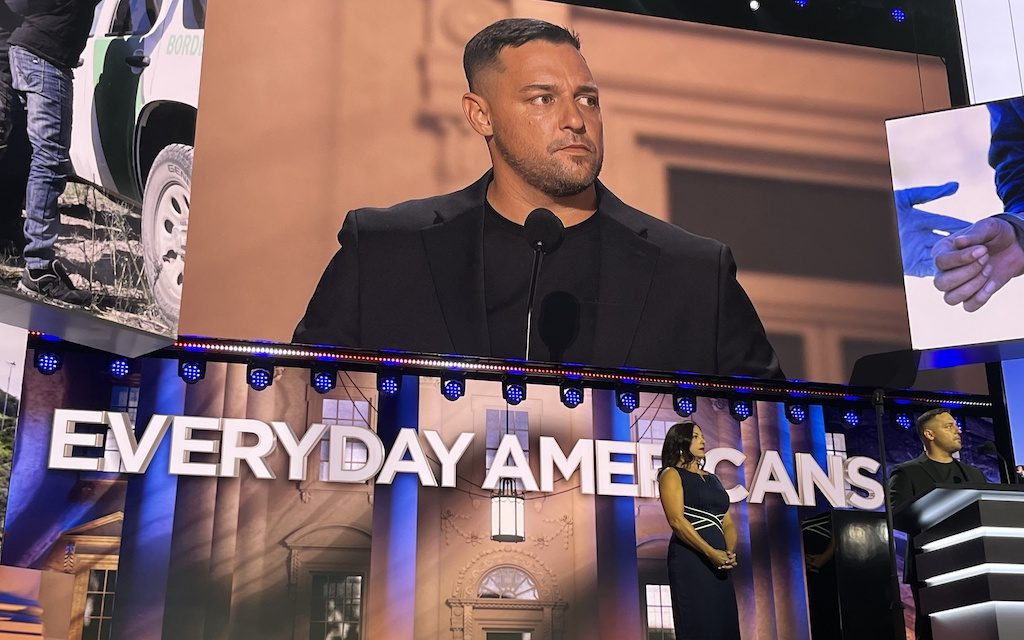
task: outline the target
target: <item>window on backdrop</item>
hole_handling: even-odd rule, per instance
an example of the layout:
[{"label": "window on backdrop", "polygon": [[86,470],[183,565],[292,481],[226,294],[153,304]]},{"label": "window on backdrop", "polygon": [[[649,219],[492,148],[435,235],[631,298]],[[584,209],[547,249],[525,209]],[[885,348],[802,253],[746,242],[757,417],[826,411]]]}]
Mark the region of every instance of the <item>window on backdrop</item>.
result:
[{"label": "window on backdrop", "polygon": [[478,592],[478,597],[483,598],[511,599],[520,600],[539,600],[539,593],[535,582],[526,571],[514,566],[502,566],[491,570],[482,578]]},{"label": "window on backdrop", "polygon": [[95,569],[90,571],[87,588],[82,623],[82,640],[108,640],[111,636],[111,630],[117,574],[117,570],[99,570]]},{"label": "window on backdrop", "polygon": [[[529,415],[527,411],[518,411],[502,409],[486,409],[486,419],[485,456],[486,470],[489,471],[494,461],[500,443],[506,433],[515,436],[524,454],[529,455]],[[524,488],[520,480],[516,480],[517,489],[523,490]]]},{"label": "window on backdrop", "polygon": [[363,590],[363,575],[351,573],[323,573],[312,575],[312,583],[309,640],[359,640],[361,633]]},{"label": "window on backdrop", "polygon": [[662,584],[645,584],[647,612],[647,640],[674,640],[675,636],[674,627],[674,621],[672,615],[670,586]]},{"label": "window on backdrop", "polygon": [[[323,399],[321,423],[328,425],[343,425],[370,428],[370,408],[369,401],[325,398]],[[341,466],[345,470],[359,469],[367,463],[368,453],[366,446],[360,442],[346,440]],[[330,431],[328,430],[320,441],[320,455],[319,480],[327,481],[329,472]]]}]

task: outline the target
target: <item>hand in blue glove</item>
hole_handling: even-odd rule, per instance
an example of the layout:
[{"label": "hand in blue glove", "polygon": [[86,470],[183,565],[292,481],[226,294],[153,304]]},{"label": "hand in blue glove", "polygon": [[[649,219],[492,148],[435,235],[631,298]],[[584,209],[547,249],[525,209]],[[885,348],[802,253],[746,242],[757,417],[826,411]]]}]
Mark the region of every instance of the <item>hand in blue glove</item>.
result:
[{"label": "hand in blue glove", "polygon": [[948,182],[938,186],[926,186],[903,189],[895,192],[900,245],[902,256],[904,273],[911,276],[922,277],[935,276],[937,271],[932,254],[934,245],[947,236],[938,234],[934,231],[941,231],[952,234],[967,228],[971,225],[963,220],[948,216],[926,212],[915,206],[955,194],[959,187],[958,182]]}]

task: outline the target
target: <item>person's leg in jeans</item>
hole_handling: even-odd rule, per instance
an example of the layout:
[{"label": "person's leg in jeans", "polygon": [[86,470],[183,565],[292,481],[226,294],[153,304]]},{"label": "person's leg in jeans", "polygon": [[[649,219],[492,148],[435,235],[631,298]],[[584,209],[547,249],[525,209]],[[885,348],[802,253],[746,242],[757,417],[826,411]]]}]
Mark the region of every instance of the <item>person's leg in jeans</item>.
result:
[{"label": "person's leg in jeans", "polygon": [[72,118],[72,75],[70,70],[61,69],[21,47],[11,46],[10,53],[14,89],[24,97],[27,117],[27,130],[32,152],[25,202],[26,218],[24,230],[28,243],[24,251],[26,270],[21,285],[28,290],[76,304],[87,304],[91,297],[88,293],[75,290],[63,267],[54,260],[54,249],[59,229],[58,198],[64,189],[70,167],[69,155]]}]

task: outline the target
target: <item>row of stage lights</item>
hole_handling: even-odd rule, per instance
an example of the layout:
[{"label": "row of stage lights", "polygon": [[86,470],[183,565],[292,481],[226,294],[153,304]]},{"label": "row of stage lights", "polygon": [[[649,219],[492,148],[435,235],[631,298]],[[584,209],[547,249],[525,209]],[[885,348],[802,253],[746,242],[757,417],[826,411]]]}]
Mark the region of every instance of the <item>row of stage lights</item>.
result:
[{"label": "row of stage lights", "polygon": [[[905,8],[897,4],[888,7],[888,13],[891,19],[895,22],[901,24],[905,23],[908,18],[908,14]],[[801,9],[805,9],[816,0],[792,0],[793,5]],[[751,11],[756,12],[762,8],[762,0],[748,0],[748,5]]]},{"label": "row of stage lights", "polygon": [[[527,383],[524,377],[517,375],[507,375],[502,380],[502,397],[511,406],[520,405],[527,398]],[[441,374],[440,391],[443,397],[454,402],[466,394],[466,375],[460,372],[448,371]],[[256,391],[263,391],[273,384],[274,366],[251,361],[247,367],[247,384]],[[310,386],[320,394],[326,394],[337,387],[337,369],[325,366],[310,368]],[[570,409],[580,406],[584,399],[584,387],[579,379],[565,378],[559,384],[559,396],[562,403]],[[178,375],[186,384],[195,384],[206,377],[206,360],[182,358],[178,364]],[[62,368],[64,356],[57,350],[36,350],[34,362],[35,368],[44,375],[52,375]],[[640,407],[640,391],[633,385],[624,383],[615,390],[616,407],[628,415]],[[672,405],[675,412],[682,417],[690,417],[697,410],[697,396],[681,387],[672,393]],[[377,376],[377,391],[384,396],[395,396],[401,391],[402,373],[380,372]],[[754,413],[753,400],[739,398],[729,400],[730,415],[739,422],[744,421]],[[785,416],[791,424],[802,424],[809,416],[807,405],[800,403],[785,403]],[[114,378],[124,378],[131,372],[129,359],[116,357],[110,361],[108,371]],[[860,411],[849,409],[843,413],[842,422],[850,428],[860,425]],[[908,431],[915,427],[911,413],[899,412],[895,419],[897,426]]]}]

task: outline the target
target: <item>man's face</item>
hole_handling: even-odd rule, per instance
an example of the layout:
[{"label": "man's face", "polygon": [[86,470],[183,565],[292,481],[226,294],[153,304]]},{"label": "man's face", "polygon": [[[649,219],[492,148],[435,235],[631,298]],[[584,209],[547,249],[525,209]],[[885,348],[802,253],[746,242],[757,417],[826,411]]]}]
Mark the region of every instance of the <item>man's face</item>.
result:
[{"label": "man's face", "polygon": [[931,433],[935,445],[940,449],[950,454],[957,452],[961,449],[961,435],[955,419],[949,413],[942,413],[932,418],[926,426],[923,431],[926,436]]},{"label": "man's face", "polygon": [[495,166],[501,161],[530,186],[552,197],[566,197],[581,193],[592,185],[600,172],[603,159],[603,133],[597,86],[582,55],[572,45],[533,41],[518,47],[505,47],[498,56],[498,64],[482,72],[479,92],[487,101],[490,108],[491,139],[497,152],[494,158]]}]

